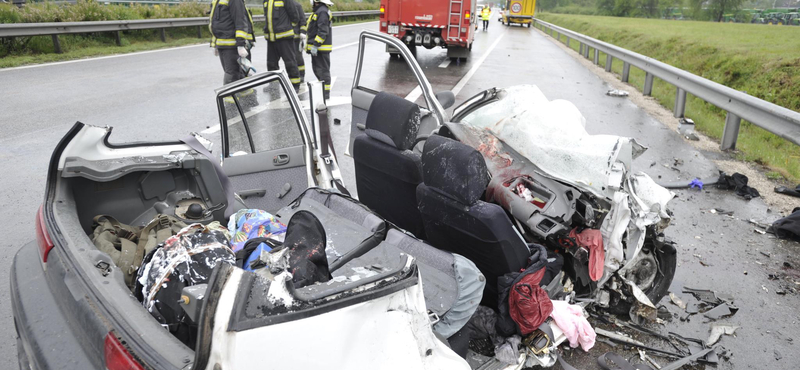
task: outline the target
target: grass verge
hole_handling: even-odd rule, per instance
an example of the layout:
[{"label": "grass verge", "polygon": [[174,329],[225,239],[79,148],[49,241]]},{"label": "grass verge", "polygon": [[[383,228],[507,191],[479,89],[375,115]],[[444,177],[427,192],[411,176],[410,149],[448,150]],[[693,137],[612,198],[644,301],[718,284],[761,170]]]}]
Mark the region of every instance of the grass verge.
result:
[{"label": "grass verge", "polygon": [[[656,59],[668,64],[792,110],[800,111],[800,41],[800,27],[766,27],[762,25],[663,20],[540,13],[537,18]],[[800,147],[743,120],[740,130],[736,155],[740,159],[764,165],[793,183],[800,182]],[[686,104],[686,116],[695,120],[698,130],[719,141],[724,127],[725,112],[689,94]],[[652,96],[666,107],[674,107],[675,87],[655,78]],[[635,67],[630,70],[629,83],[641,90],[644,82],[645,73]],[[612,71],[621,75],[623,61],[613,60]],[[600,53],[600,66],[605,66],[606,56]],[[580,44],[573,42],[571,47],[577,51]]]},{"label": "grass verge", "polygon": [[[7,68],[27,65],[81,59],[102,56],[128,53],[196,44],[208,43],[211,37],[207,27],[201,27],[202,38],[198,38],[196,29],[192,27],[176,28],[166,30],[167,42],[161,42],[159,30],[122,31],[121,36],[121,46],[117,46],[113,33],[80,34],[59,36],[63,53],[55,54],[51,36],[37,36],[14,41],[24,43],[23,51],[0,58],[0,68]],[[377,17],[365,18],[336,22],[333,26],[374,21]],[[256,36],[263,36],[261,26],[257,24]]]}]

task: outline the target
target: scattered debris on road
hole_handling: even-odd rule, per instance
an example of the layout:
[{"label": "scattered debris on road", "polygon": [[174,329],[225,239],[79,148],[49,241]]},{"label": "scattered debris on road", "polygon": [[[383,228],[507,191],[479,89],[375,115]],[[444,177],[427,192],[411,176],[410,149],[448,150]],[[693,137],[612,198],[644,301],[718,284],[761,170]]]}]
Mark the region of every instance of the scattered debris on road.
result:
[{"label": "scattered debris on road", "polygon": [[679,120],[678,131],[685,139],[693,141],[699,141],[699,137],[695,134],[695,125],[694,121],[688,118],[682,118]]},{"label": "scattered debris on road", "polygon": [[615,89],[614,89],[607,91],[606,95],[614,97],[625,97],[629,96],[629,93],[627,91]]},{"label": "scattered debris on road", "polygon": [[800,184],[798,184],[795,189],[791,189],[783,185],[775,187],[774,191],[778,193],[779,193],[795,197],[800,197]]},{"label": "scattered debris on road", "polygon": [[759,197],[760,195],[757,189],[748,186],[748,177],[739,173],[735,173],[732,175],[728,175],[721,171],[717,186],[719,188],[729,190],[735,190],[736,194],[748,200]]},{"label": "scattered debris on road", "polygon": [[720,339],[722,335],[734,335],[735,331],[740,327],[732,325],[725,324],[714,323],[710,325],[711,332],[707,341],[707,345],[714,345]]}]

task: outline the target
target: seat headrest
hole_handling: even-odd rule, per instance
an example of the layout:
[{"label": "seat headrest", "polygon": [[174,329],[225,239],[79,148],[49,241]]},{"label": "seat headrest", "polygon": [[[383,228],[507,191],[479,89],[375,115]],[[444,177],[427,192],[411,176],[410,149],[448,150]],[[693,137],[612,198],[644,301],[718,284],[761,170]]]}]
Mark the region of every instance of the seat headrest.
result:
[{"label": "seat headrest", "polygon": [[419,106],[407,100],[384,92],[380,92],[374,98],[369,109],[366,120],[366,134],[370,137],[400,150],[406,150],[410,149],[416,139],[420,123],[420,111]]},{"label": "seat headrest", "polygon": [[489,182],[490,178],[484,158],[478,151],[460,142],[437,135],[431,135],[427,140],[424,146],[422,158],[423,176],[424,185],[437,189],[454,198],[463,204],[471,205],[481,198]]}]

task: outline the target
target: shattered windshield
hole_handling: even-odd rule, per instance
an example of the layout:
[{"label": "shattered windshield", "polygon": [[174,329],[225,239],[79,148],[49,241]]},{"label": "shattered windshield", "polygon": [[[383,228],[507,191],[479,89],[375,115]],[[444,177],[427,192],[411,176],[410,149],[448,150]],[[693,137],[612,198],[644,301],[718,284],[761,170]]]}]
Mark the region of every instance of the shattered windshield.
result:
[{"label": "shattered windshield", "polygon": [[630,171],[631,160],[641,154],[646,149],[630,138],[608,135],[590,135],[585,128],[586,120],[574,104],[565,100],[548,100],[538,87],[531,85],[519,85],[498,91],[494,101],[478,108],[461,119],[461,123],[480,129],[487,130],[530,160],[545,173],[578,185],[600,196],[609,197],[614,192],[609,190],[609,185],[619,188],[620,184],[612,175],[614,165],[619,161],[623,164],[626,171]]}]

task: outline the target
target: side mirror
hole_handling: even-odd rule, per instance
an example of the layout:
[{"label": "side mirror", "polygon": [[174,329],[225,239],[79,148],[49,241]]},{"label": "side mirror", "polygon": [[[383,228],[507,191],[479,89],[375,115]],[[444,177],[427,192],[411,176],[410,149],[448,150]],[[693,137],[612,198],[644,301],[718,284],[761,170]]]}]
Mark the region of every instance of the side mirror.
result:
[{"label": "side mirror", "polygon": [[452,91],[447,90],[443,91],[442,91],[435,94],[436,99],[438,100],[444,109],[446,109],[454,105],[455,101],[455,96]]}]

